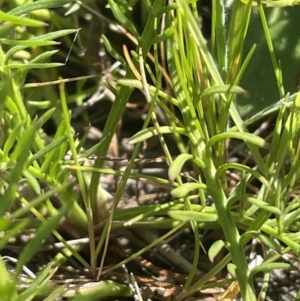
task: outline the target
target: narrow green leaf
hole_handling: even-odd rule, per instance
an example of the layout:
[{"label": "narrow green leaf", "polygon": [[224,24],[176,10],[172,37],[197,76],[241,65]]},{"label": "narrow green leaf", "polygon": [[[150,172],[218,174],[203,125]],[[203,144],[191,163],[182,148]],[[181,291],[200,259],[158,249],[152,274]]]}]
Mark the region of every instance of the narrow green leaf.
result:
[{"label": "narrow green leaf", "polygon": [[[74,13],[80,9],[81,7],[79,3],[75,3],[71,5],[65,13],[64,15],[67,16],[72,15],[70,14]],[[84,1],[85,4],[89,2],[91,1],[86,2],[88,1]]]},{"label": "narrow green leaf", "polygon": [[[264,118],[272,113],[279,111],[282,106],[285,105],[288,107],[292,107],[295,100],[297,96],[300,92],[290,95],[288,93],[286,96],[275,103],[260,111],[248,119],[244,121],[244,124],[248,126],[260,120],[264,119]],[[235,126],[230,129],[231,130],[235,130],[236,128],[236,126]]]},{"label": "narrow green leaf", "polygon": [[268,237],[265,235],[257,231],[247,231],[242,235],[240,239],[240,243],[241,245],[245,245],[248,241],[254,237],[258,238],[261,242],[266,244],[269,248],[275,251],[280,254],[281,252],[281,246],[276,243],[273,237]]},{"label": "narrow green leaf", "polygon": [[187,154],[180,154],[180,155],[175,158],[175,159],[171,164],[168,171],[168,176],[170,180],[170,181],[174,181],[175,179],[180,173],[184,164],[189,160],[191,160],[193,159],[193,155]]},{"label": "narrow green leaf", "polygon": [[224,85],[217,85],[219,86],[214,86],[206,88],[200,95],[200,96],[196,98],[200,100],[203,97],[222,93],[226,93],[239,94],[246,93],[246,91],[242,88],[238,86]]},{"label": "narrow green leaf", "polygon": [[282,248],[274,238],[267,236],[261,233],[260,232],[258,236],[257,236],[259,240],[267,246],[269,250],[273,250],[279,254],[281,254],[281,250]]},{"label": "narrow green leaf", "polygon": [[[48,33],[43,35],[33,37],[29,40],[34,41],[50,41],[56,39],[60,37],[74,33],[78,31],[78,29],[63,29],[65,30],[60,30]],[[18,45],[11,48],[11,49],[7,51],[5,59],[6,59],[6,61],[14,55],[17,51],[27,48],[29,46],[20,45]],[[0,31],[1,33],[1,29]]]},{"label": "narrow green leaf", "polygon": [[263,272],[269,272],[273,271],[277,269],[280,269],[287,270],[291,268],[291,265],[287,263],[283,263],[277,262],[273,263],[265,262],[256,267],[251,270],[250,273],[249,277],[253,278],[252,277],[257,273]]},{"label": "narrow green leaf", "polygon": [[171,191],[171,195],[175,198],[180,198],[185,197],[189,193],[195,190],[206,190],[207,186],[205,184],[201,183],[185,183],[175,188]]},{"label": "narrow green leaf", "polygon": [[43,157],[51,151],[56,149],[57,151],[57,147],[58,147],[63,143],[67,141],[68,137],[66,136],[62,136],[55,139],[53,139],[53,141],[49,143],[46,147],[42,149],[37,152],[32,156],[31,156],[28,164],[30,165],[33,162]]},{"label": "narrow green leaf", "polygon": [[119,5],[112,0],[109,0],[109,5],[115,17],[120,23],[125,28],[131,32],[135,38],[139,38],[139,34],[134,25],[122,12],[119,7]]},{"label": "narrow green leaf", "polygon": [[[228,263],[227,268],[228,271],[232,278],[236,278],[237,274],[237,267],[236,265],[232,263]],[[254,301],[254,299],[252,300]]]},{"label": "narrow green leaf", "polygon": [[7,21],[13,24],[21,25],[25,26],[34,27],[39,27],[46,26],[47,24],[41,21],[31,19],[23,17],[19,17],[15,16],[10,13],[4,13],[4,12],[0,10],[0,20]]},{"label": "narrow green leaf", "polygon": [[99,148],[106,142],[108,137],[106,137],[108,136],[104,137],[96,144],[90,148],[85,152],[81,155],[80,156],[80,157],[87,158],[91,156],[96,154],[97,153]]},{"label": "narrow green leaf", "polygon": [[14,40],[3,38],[1,38],[0,41],[1,43],[9,45],[14,45],[31,46],[44,46],[55,45],[59,44],[59,42],[51,41],[41,41],[23,40]]},{"label": "narrow green leaf", "polygon": [[220,70],[225,70],[227,73],[228,61],[227,63],[228,58],[227,55],[228,49],[226,43],[227,32],[226,15],[226,3],[221,0],[217,1],[212,1],[212,21],[211,40],[211,44],[212,54],[217,53],[218,61],[218,65],[220,66]]},{"label": "narrow green leaf", "polygon": [[[159,44],[160,43],[165,41],[171,37],[174,33],[174,27],[170,27],[166,29],[165,30],[163,33],[159,34],[153,38],[153,39],[149,41],[149,45]],[[142,42],[142,37],[141,40]]]},{"label": "narrow green leaf", "polygon": [[300,213],[300,209],[298,209],[296,210],[291,212],[283,216],[283,227],[286,229],[288,229],[292,223],[294,223],[298,218],[299,220]]},{"label": "narrow green leaf", "polygon": [[46,9],[60,7],[66,4],[70,4],[70,0],[38,0],[40,1],[31,2],[20,5],[9,11],[8,14],[13,15],[22,15],[32,11],[42,9]]},{"label": "narrow green leaf", "polygon": [[239,139],[244,141],[248,144],[249,143],[256,146],[268,149],[270,149],[270,147],[269,143],[265,141],[266,140],[254,134],[246,132],[226,132],[224,133],[218,134],[212,137],[208,142],[206,146],[208,150],[214,143],[215,143],[221,140],[233,138],[235,139]]},{"label": "narrow green leaf", "polygon": [[237,163],[225,163],[218,168],[216,172],[216,176],[217,178],[221,178],[222,173],[229,169],[234,169],[244,171],[248,173],[249,173],[256,178],[269,189],[271,188],[270,185],[269,181],[264,177],[257,171],[250,167],[243,164]]},{"label": "narrow green leaf", "polygon": [[227,206],[230,208],[232,204],[238,200],[244,200],[266,211],[266,212],[270,212],[278,216],[281,216],[282,214],[281,210],[274,206],[272,206],[268,203],[252,197],[250,197],[246,195],[241,195],[229,199]]},{"label": "narrow green leaf", "polygon": [[15,126],[10,134],[7,138],[4,145],[3,150],[3,156],[7,157],[8,159],[10,151],[13,146],[16,142],[17,140],[21,135],[22,125],[23,127],[24,123],[23,121]]},{"label": "narrow green leaf", "polygon": [[51,176],[52,176],[57,179],[57,173],[56,173],[60,167],[61,161],[65,155],[68,147],[67,139],[62,139],[62,137],[66,137],[66,126],[64,121],[62,121],[58,127],[52,143],[56,144],[58,140],[60,143],[57,144],[56,148],[52,147],[51,148],[45,155],[41,168],[41,172],[46,172]]},{"label": "narrow green leaf", "polygon": [[220,240],[218,240],[214,242],[210,247],[208,251],[208,256],[211,262],[213,262],[215,258],[220,252],[221,250],[225,245],[224,241]]},{"label": "narrow green leaf", "polygon": [[[29,189],[32,189],[36,195],[40,194],[41,190],[40,185],[38,181],[28,170],[24,170],[23,173],[24,177],[27,179],[27,183],[26,183],[29,187]],[[30,199],[29,201],[31,201]]]},{"label": "narrow green leaf", "polygon": [[122,56],[114,49],[109,41],[106,37],[107,36],[102,35],[103,42],[104,44],[106,49],[111,56],[116,59],[116,61],[120,62],[125,69],[127,65],[126,62]]},{"label": "narrow green leaf", "polygon": [[233,1],[232,14],[228,36],[228,42],[227,40],[228,48],[228,55],[229,65],[228,76],[227,83],[233,83],[236,75],[239,69],[241,63],[244,44],[245,39],[248,29],[250,16],[251,12],[251,8],[252,0],[249,0],[247,4],[245,4],[241,1]]},{"label": "narrow green leaf", "polygon": [[18,69],[18,71],[22,70],[33,69],[39,69],[52,68],[64,66],[66,64],[60,63],[33,63],[23,64],[19,64],[15,63],[17,64],[10,64],[6,65],[3,69],[5,70],[12,69]]},{"label": "narrow green leaf", "polygon": [[121,284],[117,282],[108,280],[98,282],[88,283],[72,290],[67,291],[64,296],[67,297],[75,297],[70,300],[73,301],[89,301],[98,300],[102,298],[111,297],[132,297],[132,292],[129,286]]},{"label": "narrow green leaf", "polygon": [[181,210],[179,211],[172,210],[167,212],[167,214],[172,218],[176,220],[185,222],[187,221],[206,222],[213,222],[218,221],[218,217],[217,214],[212,214],[200,212],[192,211]]},{"label": "narrow green leaf", "polygon": [[50,51],[46,51],[37,56],[31,60],[30,59],[30,63],[36,63],[47,59],[59,51],[60,50],[54,50]]},{"label": "narrow green leaf", "polygon": [[[132,92],[132,89],[125,87],[121,87],[121,88],[116,95],[116,101],[114,101],[109,115],[106,121],[105,126],[103,130],[103,137],[105,137],[105,142],[98,147],[96,155],[100,157],[96,160],[94,166],[96,168],[101,168],[104,162],[101,160],[101,156],[106,156],[109,148],[111,144],[112,137],[116,132],[118,124],[121,119],[128,100]],[[93,204],[97,204],[97,191],[99,186],[99,182],[100,174],[98,173],[93,173],[91,181],[90,191],[89,192],[91,196],[91,200]],[[129,72],[128,76],[132,76]]]}]

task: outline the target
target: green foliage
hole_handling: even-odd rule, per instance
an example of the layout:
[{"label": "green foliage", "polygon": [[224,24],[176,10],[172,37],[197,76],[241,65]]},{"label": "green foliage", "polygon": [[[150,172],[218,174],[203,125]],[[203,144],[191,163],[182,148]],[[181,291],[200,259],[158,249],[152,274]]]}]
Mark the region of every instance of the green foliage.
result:
[{"label": "green foliage", "polygon": [[[81,300],[133,295],[128,287],[112,281],[95,282],[73,289],[57,285],[51,278],[55,272],[69,257],[74,257],[98,281],[102,272],[112,229],[126,228],[168,229],[162,236],[106,271],[119,267],[147,251],[184,227],[190,227],[194,235],[194,255],[191,269],[182,292],[176,297],[176,301],[185,300],[208,285],[219,287],[219,283],[208,284],[209,279],[226,267],[238,283],[243,300],[257,300],[253,280],[256,274],[262,272],[267,280],[272,270],[289,268],[288,264],[280,262],[280,257],[287,252],[300,256],[299,227],[300,199],[294,192],[299,189],[299,94],[288,95],[285,91],[296,92],[289,87],[296,72],[286,60],[286,52],[293,48],[293,57],[297,58],[297,47],[291,42],[295,37],[287,31],[292,22],[281,17],[284,12],[292,18],[298,9],[290,10],[282,6],[299,4],[291,1],[234,1],[230,17],[223,1],[213,1],[211,41],[207,43],[199,27],[197,1],[178,0],[171,4],[161,0],[147,1],[99,1],[98,6],[108,6],[112,20],[102,17],[101,21],[113,24],[133,42],[130,52],[124,45],[123,50],[109,35],[102,38],[108,54],[119,63],[118,67],[101,81],[88,82],[81,72],[101,73],[94,66],[92,53],[81,59],[59,47],[59,42],[79,54],[83,50],[79,42],[73,43],[74,35],[80,40],[81,33],[88,39],[89,27],[84,25],[80,32],[77,23],[86,17],[81,8],[90,8],[92,1],[74,2],[63,0],[42,0],[37,1],[5,1],[0,16],[0,89],[2,100],[0,104],[0,225],[1,233],[0,248],[4,250],[9,241],[28,228],[34,230],[34,236],[28,240],[18,256],[16,267],[11,276],[2,256],[0,259],[0,294],[4,300],[32,300],[37,297],[45,297],[49,300],[65,297]],[[148,106],[142,129],[130,138],[130,143],[134,145],[132,155],[124,171],[105,168],[104,161],[134,88],[142,91]],[[101,89],[109,89],[114,95],[114,101],[107,117],[100,141],[88,149],[84,149],[87,133],[80,139],[75,135],[69,108],[81,105],[87,96],[99,90],[99,84]],[[124,209],[117,208],[130,177],[144,179],[169,189],[174,200],[165,204],[142,205],[136,208]],[[135,161],[139,154],[142,142],[157,136],[168,165],[168,177],[164,178],[133,172]],[[46,238],[53,234],[64,248],[36,276],[20,281],[25,266],[33,259]],[[212,262],[226,249],[226,253],[211,270],[194,283],[202,243],[199,239],[203,231],[221,229],[224,236],[208,249],[208,257]],[[61,235],[62,226],[69,222],[78,237],[89,237],[90,262],[86,261]],[[272,136],[269,141],[251,132],[251,126],[264,121],[271,114],[277,115]],[[228,161],[228,147],[233,140],[246,147],[253,163]],[[262,263],[254,268],[250,267],[246,246],[255,238],[265,251]],[[98,184],[102,174],[111,174],[120,178],[112,203],[108,204],[109,194]],[[61,78],[60,67],[69,65],[80,73],[71,88],[67,86],[68,78]],[[250,104],[257,108],[258,113],[247,120],[243,111],[237,108],[245,97],[251,98]],[[171,136],[180,153],[175,159],[171,154],[165,135]],[[226,175],[231,171],[238,173],[240,178],[235,187],[230,187]],[[44,131],[45,124],[51,119],[57,128],[50,139]],[[97,159],[89,166],[81,163],[93,154]],[[133,11],[141,9],[141,22],[136,22]],[[250,193],[248,188],[255,179],[257,193]],[[257,104],[254,99],[265,99],[268,106]],[[158,117],[157,108],[163,112],[164,125]],[[186,168],[193,169],[186,178]],[[265,13],[265,7],[276,6]],[[62,17],[65,12],[70,18]]]},{"label": "green foliage", "polygon": [[[1,169],[1,182],[0,211],[2,218],[1,229],[5,235],[1,236],[0,243],[1,249],[5,248],[8,241],[16,236],[27,228],[36,228],[34,237],[28,241],[19,255],[13,277],[9,277],[1,259],[2,280],[0,295],[3,300],[32,300],[38,296],[44,296],[53,285],[51,278],[56,265],[52,262],[33,280],[28,279],[30,285],[24,284],[21,276],[23,269],[34,256],[43,242],[51,234],[57,235],[58,240],[62,241],[71,252],[69,256],[74,256],[85,265],[88,265],[74,249],[69,247],[63,239],[56,231],[60,224],[67,216],[72,219],[80,231],[86,231],[88,216],[79,204],[78,199],[71,186],[75,182],[70,177],[71,172],[62,166],[66,153],[71,149],[77,158],[77,151],[73,139],[68,111],[62,90],[61,99],[55,98],[59,106],[54,105],[53,98],[46,107],[37,105],[36,109],[47,109],[39,117],[35,117],[35,112],[31,112],[27,102],[25,86],[28,74],[32,74],[33,69],[39,69],[39,79],[43,79],[43,69],[64,66],[65,64],[51,61],[51,57],[56,54],[57,50],[42,51],[42,47],[59,45],[56,39],[78,32],[78,29],[60,29],[47,31],[44,19],[45,15],[38,12],[51,12],[39,10],[60,7],[70,1],[43,0],[36,2],[24,3],[8,12],[0,14],[1,26],[0,32],[1,38],[0,58],[1,80],[0,86],[2,99],[0,107],[1,133],[1,147],[0,151]],[[58,110],[65,116],[59,119],[60,124],[52,141],[48,142],[44,139],[45,135],[42,128],[49,119],[54,117]],[[48,296],[47,300],[53,300],[66,294],[65,289],[57,288]],[[49,201],[54,194],[58,195],[63,205],[59,208],[55,208]],[[131,294],[114,283],[107,283],[107,287],[114,285],[115,290],[120,289],[120,294]],[[34,226],[31,220],[26,217],[32,214],[38,223]],[[44,185],[52,189],[43,193]],[[48,21],[54,21],[48,13]],[[26,26],[27,30],[23,30],[21,26]],[[82,180],[79,185],[85,186]],[[31,30],[30,27],[40,28]],[[104,282],[102,288],[106,287]],[[22,16],[26,13],[27,17]]]}]

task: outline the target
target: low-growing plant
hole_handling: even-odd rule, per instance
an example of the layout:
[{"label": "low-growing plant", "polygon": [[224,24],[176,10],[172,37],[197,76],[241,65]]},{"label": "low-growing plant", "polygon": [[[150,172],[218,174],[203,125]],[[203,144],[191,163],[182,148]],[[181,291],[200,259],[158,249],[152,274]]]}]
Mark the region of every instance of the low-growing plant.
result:
[{"label": "low-growing plant", "polygon": [[[287,252],[299,256],[299,199],[297,195],[299,176],[298,156],[299,124],[298,118],[300,102],[299,94],[285,94],[281,66],[277,59],[265,14],[265,7],[290,5],[295,3],[280,1],[235,1],[232,5],[230,18],[225,19],[228,8],[223,1],[212,1],[211,37],[209,41],[204,39],[199,23],[199,8],[196,1],[134,1],[127,6],[120,2],[109,0],[107,4],[115,19],[109,20],[93,11],[88,2],[60,0],[41,0],[21,4],[5,12],[1,11],[0,41],[1,89],[0,115],[1,231],[0,247],[6,253],[10,250],[12,241],[19,239],[20,232],[25,234],[24,247],[9,257],[2,256],[0,262],[1,273],[0,294],[14,300],[30,300],[40,296],[50,300],[66,297],[80,300],[133,295],[130,287],[111,280],[97,282],[104,275],[136,258],[183,228],[191,228],[194,238],[192,264],[182,290],[176,297],[177,301],[184,300],[207,288],[223,288],[227,290],[220,300],[235,299],[240,292],[242,300],[265,300],[271,272],[276,269],[289,269],[291,265],[280,260]],[[67,79],[61,79],[57,68],[78,63],[78,59],[67,51],[63,63],[53,62],[54,58],[61,61],[55,50],[46,47],[58,47],[56,40],[62,37],[69,48],[74,43],[75,52],[80,52],[79,29],[62,28],[67,24],[72,28],[84,14],[81,9],[93,13],[103,21],[114,25],[132,44],[121,47],[107,35],[101,36],[107,52],[119,65],[112,74],[103,74],[103,80],[90,88],[88,79],[97,75],[77,78],[73,93],[66,86]],[[247,93],[240,85],[245,70],[251,67],[251,59],[256,47],[245,53],[244,44],[253,8],[259,12],[273,67],[280,100],[247,119],[242,119],[235,103],[236,95]],[[126,107],[134,90],[142,91],[148,107],[142,128],[128,140],[134,147],[125,170],[109,169],[104,165]],[[97,85],[113,93],[114,99],[102,132],[102,139],[90,148],[86,148],[87,131],[81,136],[75,135],[71,120],[70,107],[81,107],[87,95],[98,90]],[[107,269],[105,263],[112,242],[111,233],[116,229],[131,229],[136,232],[143,227],[169,230],[148,244]],[[161,204],[142,205],[128,209],[118,206],[130,178],[144,179],[171,189],[172,201]],[[166,178],[149,175],[133,170],[143,142],[156,136],[168,166],[168,174]],[[74,258],[89,276],[86,286],[59,285],[52,279],[58,269]],[[41,250],[45,240],[53,236],[60,247],[37,275],[28,272],[24,281],[24,272]],[[257,124],[264,122],[272,113],[275,121],[269,137],[260,136],[250,130]],[[108,173],[118,178],[113,199],[101,185],[101,177]],[[254,241],[258,242],[262,248],[261,262],[252,267],[248,248]],[[221,230],[220,236],[206,249],[201,240],[203,233],[211,229]],[[212,269],[199,277],[197,274],[202,250],[214,265]],[[239,146],[246,150],[248,157],[244,162],[242,156],[233,162],[229,151],[237,140]],[[84,256],[80,243],[73,246],[67,238],[88,238],[88,256]],[[140,4],[142,11],[142,32],[135,21],[132,12]],[[55,123],[56,130],[50,139],[45,133],[45,125],[50,119]],[[254,278],[262,272],[264,280],[259,293],[254,286]],[[73,22],[61,19],[61,12],[52,10],[62,8],[73,18]],[[225,268],[231,279],[214,280]],[[8,262],[16,259],[15,269],[11,272]],[[231,174],[237,175],[234,186],[228,179]],[[36,77],[40,83],[29,83],[30,77]],[[172,145],[166,141],[166,136],[172,136]],[[51,74],[44,71],[48,68],[56,68]],[[86,58],[87,65],[92,66],[91,58]],[[158,110],[163,113],[163,123],[159,117]],[[86,163],[93,154],[96,160]],[[83,118],[89,118],[88,114],[82,113]],[[50,25],[47,33],[46,21]]]}]

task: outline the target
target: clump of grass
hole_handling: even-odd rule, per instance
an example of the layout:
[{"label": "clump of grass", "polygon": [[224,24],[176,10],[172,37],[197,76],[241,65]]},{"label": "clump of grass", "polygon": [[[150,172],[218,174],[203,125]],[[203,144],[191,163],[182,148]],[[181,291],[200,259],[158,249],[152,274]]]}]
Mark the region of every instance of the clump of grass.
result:
[{"label": "clump of grass", "polygon": [[[78,29],[52,29],[47,34],[44,21],[60,24],[59,14],[49,17],[50,9],[67,4],[67,10],[75,16],[78,6],[62,0],[25,3],[3,15],[0,36],[2,44],[9,45],[0,49],[1,90],[4,101],[0,104],[1,138],[0,160],[1,164],[1,248],[7,251],[9,242],[21,232],[29,234],[25,247],[19,252],[16,267],[11,278],[2,258],[0,266],[4,279],[0,287],[1,295],[7,296],[9,287],[16,301],[44,295],[54,283],[51,279],[58,268],[71,257],[75,257],[82,267],[88,270],[93,281],[93,288],[71,290],[58,285],[47,300],[55,300],[60,296],[91,299],[109,296],[131,296],[129,287],[113,282],[97,283],[102,274],[113,228],[166,228],[170,231],[106,271],[113,270],[142,254],[180,229],[188,226],[192,229],[194,237],[193,263],[183,289],[175,300],[183,300],[207,287],[226,287],[231,282],[234,288],[230,298],[235,298],[240,293],[243,300],[256,300],[258,295],[254,288],[254,280],[256,273],[263,273],[265,281],[260,293],[261,299],[265,298],[270,273],[275,269],[287,269],[291,265],[280,262],[280,257],[289,251],[299,256],[298,226],[299,200],[295,192],[298,188],[298,141],[299,123],[297,118],[300,100],[298,94],[286,95],[282,84],[283,75],[276,58],[264,13],[263,3],[257,2],[272,60],[281,100],[247,120],[242,120],[234,102],[236,95],[246,92],[238,85],[246,68],[251,68],[251,58],[254,48],[244,55],[244,39],[247,33],[253,3],[234,1],[230,21],[224,19],[226,8],[222,2],[213,1],[212,34],[209,46],[204,39],[198,23],[198,9],[195,1],[189,5],[183,0],[168,3],[158,0],[152,2],[143,1],[143,16],[148,18],[141,33],[136,27],[128,10],[115,1],[109,0],[108,4],[120,29],[137,47],[130,52],[123,45],[123,53],[118,52],[106,36],[102,37],[104,45],[112,58],[120,63],[124,76],[113,76],[103,86],[112,91],[115,98],[105,124],[101,141],[90,149],[82,151],[87,133],[81,138],[76,137],[72,128],[69,107],[72,97],[77,99],[77,104],[81,104],[86,94],[99,88],[86,89],[79,81],[73,96],[65,87],[65,80],[58,80],[58,73],[54,73],[59,84],[58,88],[48,88],[50,99],[30,99],[24,88],[33,86],[27,83],[28,74],[36,76],[42,81],[51,81],[42,68],[56,68],[65,64],[52,62],[55,50],[42,51],[41,47],[57,46],[55,40],[78,32]],[[142,129],[129,139],[134,148],[125,171],[106,169],[104,162],[133,89],[143,91],[148,107]],[[142,178],[171,188],[172,202],[158,205],[143,205],[129,210],[117,207],[130,177]],[[168,165],[168,179],[132,172],[143,141],[157,136]],[[29,281],[31,288],[19,279],[23,269],[34,257],[47,237],[53,234],[62,244],[62,250],[47,264],[47,268]],[[207,229],[221,229],[224,234],[207,249],[208,258],[215,263],[213,269],[194,281],[200,259],[199,255],[204,247],[199,238]],[[277,114],[272,139],[268,141],[247,130],[251,125],[264,119],[273,112]],[[231,162],[228,157],[228,148],[234,138],[247,148],[252,163]],[[107,194],[99,184],[100,177],[109,173],[120,177],[112,204],[107,203]],[[77,237],[88,237],[89,261],[63,237],[65,231]],[[258,240],[264,252],[261,263],[251,268],[247,246],[254,240]],[[45,134],[42,126],[51,118],[56,121],[57,129],[50,141]],[[221,282],[207,282],[226,268],[232,279]],[[180,154],[174,159],[165,135],[171,135]],[[228,181],[228,172],[233,170],[240,177],[233,188]],[[91,166],[83,165],[81,159],[97,155]],[[156,114],[158,106],[164,115],[164,126]],[[192,167],[187,181],[185,170],[189,163]],[[255,181],[256,193],[249,192],[249,187]],[[40,19],[35,11],[42,9]],[[31,27],[43,29],[40,33]]]}]

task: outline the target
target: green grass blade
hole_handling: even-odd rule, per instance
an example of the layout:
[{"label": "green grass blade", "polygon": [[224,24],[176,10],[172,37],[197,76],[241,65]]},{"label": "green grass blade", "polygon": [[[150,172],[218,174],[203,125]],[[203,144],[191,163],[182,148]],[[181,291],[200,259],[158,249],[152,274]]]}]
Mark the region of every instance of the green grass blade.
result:
[{"label": "green grass blade", "polygon": [[18,15],[22,15],[35,10],[43,9],[47,9],[59,7],[70,3],[70,0],[38,0],[40,1],[26,3],[22,5],[20,5],[9,11],[8,14],[18,16]]},{"label": "green grass blade", "polygon": [[0,10],[0,20],[1,20],[9,22],[13,24],[21,25],[31,27],[39,27],[46,26],[46,23],[36,20],[23,17],[19,17],[15,16],[10,13],[4,13],[4,12]]},{"label": "green grass blade", "polygon": [[15,273],[14,278],[15,279],[17,279],[18,275],[21,273],[23,266],[27,264],[29,260],[30,260],[40,247],[44,239],[45,239],[51,234],[54,229],[56,229],[60,221],[66,214],[69,208],[72,204],[73,203],[69,203],[69,206],[63,206],[61,207],[56,215],[51,217],[44,221],[42,225],[37,229],[34,237],[30,239],[28,243],[25,246],[21,254],[20,254]]}]

